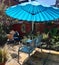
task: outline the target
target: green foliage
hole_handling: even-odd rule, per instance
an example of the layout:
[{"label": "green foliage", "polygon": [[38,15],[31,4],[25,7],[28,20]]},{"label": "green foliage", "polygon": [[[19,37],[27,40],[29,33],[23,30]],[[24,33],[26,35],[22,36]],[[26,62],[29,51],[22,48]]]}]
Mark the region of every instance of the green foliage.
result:
[{"label": "green foliage", "polygon": [[3,25],[4,24],[0,23],[0,43],[4,43],[4,42],[7,38],[6,37],[6,33],[3,29]]},{"label": "green foliage", "polygon": [[7,52],[8,54],[6,47],[2,47],[4,48],[0,48],[0,63],[4,63],[7,59]]},{"label": "green foliage", "polygon": [[47,26],[51,26],[52,24],[52,22],[48,22],[44,24]]},{"label": "green foliage", "polygon": [[52,41],[54,45],[58,40],[59,42],[58,38],[59,40],[59,37],[57,33],[58,32],[58,28],[55,27],[53,28],[49,31],[49,33],[51,37],[51,39],[54,39],[54,42]]},{"label": "green foliage", "polygon": [[0,62],[2,62],[2,49],[0,47]]},{"label": "green foliage", "polygon": [[50,32],[49,31],[49,29],[47,28],[43,31],[46,33]]},{"label": "green foliage", "polygon": [[51,28],[53,29],[49,30],[49,32],[52,37],[57,35],[58,28]]}]

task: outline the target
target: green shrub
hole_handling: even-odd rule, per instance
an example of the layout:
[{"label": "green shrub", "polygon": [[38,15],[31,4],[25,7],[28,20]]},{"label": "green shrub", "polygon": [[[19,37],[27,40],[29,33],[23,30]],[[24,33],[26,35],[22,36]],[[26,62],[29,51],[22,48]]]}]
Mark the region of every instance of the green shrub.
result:
[{"label": "green shrub", "polygon": [[7,55],[8,53],[6,47],[2,47],[4,48],[0,48],[0,63],[5,63],[7,59]]},{"label": "green shrub", "polygon": [[2,62],[2,49],[0,47],[0,62]]},{"label": "green shrub", "polygon": [[6,42],[7,38],[6,36],[6,32],[3,30],[3,26],[0,22],[0,45]]}]

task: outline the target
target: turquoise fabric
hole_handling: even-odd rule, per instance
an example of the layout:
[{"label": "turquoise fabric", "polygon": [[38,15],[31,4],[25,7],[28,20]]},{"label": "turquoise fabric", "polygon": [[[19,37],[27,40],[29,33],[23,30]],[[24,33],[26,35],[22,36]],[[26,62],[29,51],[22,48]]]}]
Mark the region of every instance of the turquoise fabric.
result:
[{"label": "turquoise fabric", "polygon": [[24,20],[30,22],[50,22],[50,20],[55,20],[59,18],[59,9],[56,9],[52,7],[45,7],[41,5],[34,5],[30,4],[24,5],[23,6],[19,4],[18,5],[12,6],[6,9],[5,12],[7,15],[13,18],[20,20]]}]

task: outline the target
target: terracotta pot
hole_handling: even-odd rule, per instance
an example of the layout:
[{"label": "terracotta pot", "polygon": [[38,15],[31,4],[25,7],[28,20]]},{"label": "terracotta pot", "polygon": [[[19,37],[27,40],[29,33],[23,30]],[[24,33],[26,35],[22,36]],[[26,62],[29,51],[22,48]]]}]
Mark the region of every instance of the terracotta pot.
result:
[{"label": "terracotta pot", "polygon": [[5,63],[0,63],[0,65],[5,65]]}]

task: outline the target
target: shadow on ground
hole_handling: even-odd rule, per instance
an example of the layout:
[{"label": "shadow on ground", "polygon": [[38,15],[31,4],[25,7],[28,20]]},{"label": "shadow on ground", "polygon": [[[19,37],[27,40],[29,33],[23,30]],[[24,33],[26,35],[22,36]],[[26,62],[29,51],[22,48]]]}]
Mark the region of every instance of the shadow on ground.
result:
[{"label": "shadow on ground", "polygon": [[44,52],[41,53],[37,51],[33,54],[35,55],[33,55],[23,64],[26,65],[59,65],[59,55],[56,55],[48,53],[44,53]]}]

